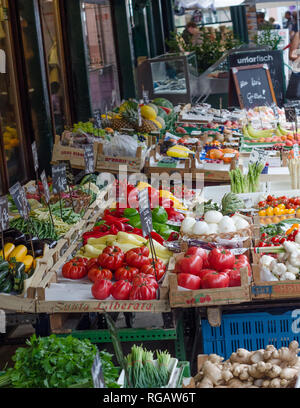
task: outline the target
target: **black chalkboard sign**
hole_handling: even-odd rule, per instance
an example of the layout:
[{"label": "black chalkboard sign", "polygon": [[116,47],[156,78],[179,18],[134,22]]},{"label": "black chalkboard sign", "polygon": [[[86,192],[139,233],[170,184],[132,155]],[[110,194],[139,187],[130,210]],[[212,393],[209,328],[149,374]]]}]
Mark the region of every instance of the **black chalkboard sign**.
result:
[{"label": "black chalkboard sign", "polygon": [[139,207],[142,229],[144,237],[149,235],[153,229],[152,222],[152,215],[149,202],[148,189],[149,188],[145,188],[138,193]]},{"label": "black chalkboard sign", "polygon": [[[279,107],[283,107],[286,87],[284,71],[283,50],[257,50],[251,51],[250,49],[246,51],[240,51],[232,53],[228,56],[228,62],[229,68],[261,64],[266,64],[268,65],[272,83],[276,99],[277,104]],[[231,94],[230,90],[233,84],[229,82],[229,106],[240,106],[236,95]]]},{"label": "black chalkboard sign", "polygon": [[270,106],[277,101],[276,100],[274,92],[268,67],[266,64],[258,65],[239,67],[235,67],[231,69],[231,74],[233,78],[235,89],[240,107],[248,109],[258,106]]},{"label": "black chalkboard sign", "polygon": [[52,166],[52,177],[53,193],[55,194],[60,193],[65,191],[67,187],[66,168],[66,164],[59,164]]},{"label": "black chalkboard sign", "polygon": [[8,201],[6,196],[2,196],[4,197],[0,197],[0,231],[4,231],[9,228],[8,206]]},{"label": "black chalkboard sign", "polygon": [[18,181],[17,183],[10,188],[9,191],[14,201],[19,213],[24,219],[28,219],[30,210],[31,210],[29,203],[26,197],[25,191],[24,189]]}]

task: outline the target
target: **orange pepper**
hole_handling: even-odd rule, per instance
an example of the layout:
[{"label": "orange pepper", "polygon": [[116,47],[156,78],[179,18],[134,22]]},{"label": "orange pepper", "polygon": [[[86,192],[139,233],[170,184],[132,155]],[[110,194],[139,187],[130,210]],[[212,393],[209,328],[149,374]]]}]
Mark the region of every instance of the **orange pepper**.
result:
[{"label": "orange pepper", "polygon": [[286,231],[286,235],[288,235],[295,229],[299,229],[299,224],[295,223],[297,224],[293,224],[292,227],[291,227]]}]

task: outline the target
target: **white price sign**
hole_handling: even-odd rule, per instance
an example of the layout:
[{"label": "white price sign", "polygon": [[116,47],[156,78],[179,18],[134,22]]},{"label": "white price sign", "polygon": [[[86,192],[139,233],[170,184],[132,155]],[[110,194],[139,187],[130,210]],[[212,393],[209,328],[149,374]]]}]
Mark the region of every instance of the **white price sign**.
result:
[{"label": "white price sign", "polygon": [[299,156],[299,146],[298,144],[294,144],[293,147],[294,156],[295,158]]},{"label": "white price sign", "polygon": [[249,162],[250,164],[258,162],[260,162],[264,164],[267,162],[269,154],[269,152],[263,149],[259,148],[253,148],[251,152]]}]

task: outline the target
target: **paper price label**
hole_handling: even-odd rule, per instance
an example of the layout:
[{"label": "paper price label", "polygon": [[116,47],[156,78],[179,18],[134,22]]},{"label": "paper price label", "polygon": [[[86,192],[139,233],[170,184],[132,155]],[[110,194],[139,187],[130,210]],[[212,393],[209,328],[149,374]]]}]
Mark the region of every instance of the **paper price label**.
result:
[{"label": "paper price label", "polygon": [[299,146],[298,144],[294,144],[293,147],[294,156],[295,158],[299,156]]},{"label": "paper price label", "polygon": [[0,216],[1,214],[0,221],[0,231],[4,231],[9,228],[9,224],[8,207],[8,201],[6,196],[2,197],[0,197]]},{"label": "paper price label", "polygon": [[226,158],[234,158],[235,156],[235,154],[233,153],[225,153],[223,157]]},{"label": "paper price label", "polygon": [[142,93],[142,96],[145,104],[149,104],[149,91],[145,91],[145,89]]},{"label": "paper price label", "polygon": [[152,222],[152,215],[149,203],[148,189],[146,188],[142,190],[141,190],[138,195],[139,205],[140,216],[142,227],[142,229],[144,237],[150,234],[150,233],[153,229]]},{"label": "paper price label", "polygon": [[41,177],[41,181],[43,186],[44,194],[46,202],[47,203],[49,203],[50,199],[50,192],[48,184],[46,174],[44,169],[40,176]]},{"label": "paper price label", "polygon": [[88,145],[86,145],[84,151],[85,169],[85,173],[88,174],[94,173],[95,169],[94,162],[94,149],[92,144]]},{"label": "paper price label", "polygon": [[269,152],[264,150],[265,149],[257,148],[253,148],[250,155],[249,163],[252,164],[258,162],[260,162],[264,164],[267,162],[269,154]]},{"label": "paper price label", "polygon": [[105,384],[104,377],[102,362],[98,352],[97,353],[93,362],[92,369],[92,375],[94,388],[105,388]]},{"label": "paper price label", "polygon": [[94,110],[94,126],[98,128],[102,128],[102,121],[101,114],[100,110],[96,110],[95,112]]},{"label": "paper price label", "polygon": [[142,121],[141,110],[139,106],[138,109],[138,126],[141,127],[142,125]]},{"label": "paper price label", "polygon": [[32,145],[32,152],[33,156],[34,168],[35,172],[37,171],[39,167],[38,156],[36,144],[36,142],[33,142]]},{"label": "paper price label", "polygon": [[64,164],[58,164],[53,166],[52,167],[52,176],[53,190],[54,194],[60,193],[65,191],[67,187],[66,169],[66,165]]},{"label": "paper price label", "polygon": [[19,213],[24,219],[28,219],[31,208],[28,201],[26,197],[25,191],[24,189],[18,181],[17,183],[10,188],[9,191],[15,203]]}]

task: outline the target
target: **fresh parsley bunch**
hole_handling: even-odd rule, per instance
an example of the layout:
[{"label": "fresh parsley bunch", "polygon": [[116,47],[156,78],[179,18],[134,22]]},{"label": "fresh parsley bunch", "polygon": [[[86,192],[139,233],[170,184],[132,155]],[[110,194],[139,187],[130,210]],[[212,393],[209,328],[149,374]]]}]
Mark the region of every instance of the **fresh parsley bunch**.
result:
[{"label": "fresh parsley bunch", "polygon": [[[88,384],[93,387],[91,371],[92,365],[98,349],[87,339],[80,340],[71,336],[63,337],[59,337],[52,335],[45,337],[37,337],[34,334],[26,343],[28,347],[17,348],[15,355],[12,358],[15,363],[14,367],[7,370],[7,374],[9,374],[12,387],[19,388],[67,388],[78,384]],[[118,378],[118,370],[113,365],[111,361],[111,354],[104,352],[100,352],[100,357],[103,362],[104,376],[107,387],[115,387],[114,381]]]}]

